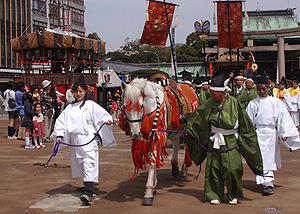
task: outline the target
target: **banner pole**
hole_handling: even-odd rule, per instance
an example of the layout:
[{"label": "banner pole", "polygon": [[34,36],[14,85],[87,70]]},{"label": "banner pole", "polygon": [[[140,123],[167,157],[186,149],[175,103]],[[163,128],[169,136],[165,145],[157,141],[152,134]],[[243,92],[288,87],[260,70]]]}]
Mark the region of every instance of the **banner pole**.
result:
[{"label": "banner pole", "polygon": [[166,5],[166,1],[164,0],[164,4],[166,17],[168,30],[170,43],[171,45],[171,49],[173,61],[175,74],[175,81],[178,82],[177,75],[177,68],[176,64],[177,64],[176,56],[175,47],[172,41],[172,38],[170,30],[170,24],[169,22],[167,9]]}]

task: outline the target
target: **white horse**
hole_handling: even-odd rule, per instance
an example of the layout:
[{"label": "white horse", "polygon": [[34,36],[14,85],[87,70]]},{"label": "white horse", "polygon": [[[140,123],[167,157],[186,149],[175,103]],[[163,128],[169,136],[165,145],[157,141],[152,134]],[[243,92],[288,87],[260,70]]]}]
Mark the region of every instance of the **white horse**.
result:
[{"label": "white horse", "polygon": [[[130,129],[130,135],[132,139],[139,139],[141,136],[141,125],[143,120],[143,116],[155,112],[159,109],[159,105],[164,102],[164,88],[159,84],[148,81],[145,79],[140,79],[136,78],[129,84],[122,82],[123,99],[125,108],[125,113]],[[153,205],[153,193],[155,193],[155,189],[157,184],[156,171],[156,167],[155,162],[148,165],[148,177],[146,187],[146,189],[143,200],[142,205],[149,206]],[[170,139],[173,145],[173,152],[171,161],[172,167],[172,172],[173,176],[179,176],[178,161],[178,154],[180,142],[179,140],[180,134],[176,134],[175,136]],[[186,177],[187,169],[183,162],[181,175]],[[134,105],[140,109],[138,110],[131,110],[131,108],[127,108],[129,104],[130,106]],[[155,157],[156,151],[152,151],[153,155],[151,157]],[[162,106],[167,114],[166,105]]]}]

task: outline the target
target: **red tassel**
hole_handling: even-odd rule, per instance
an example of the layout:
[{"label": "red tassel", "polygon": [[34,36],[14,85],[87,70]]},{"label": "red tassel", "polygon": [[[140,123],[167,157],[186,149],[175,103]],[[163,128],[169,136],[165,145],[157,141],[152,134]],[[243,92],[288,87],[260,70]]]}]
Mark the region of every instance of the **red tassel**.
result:
[{"label": "red tassel", "polygon": [[149,117],[148,116],[144,116],[143,118],[143,122],[142,123],[141,128],[140,130],[144,138],[147,139],[149,138],[151,132],[150,131]]},{"label": "red tassel", "polygon": [[189,151],[188,150],[188,146],[186,146],[185,153],[185,161],[186,167],[190,167],[192,165],[192,161],[190,157]]},{"label": "red tassel", "polygon": [[124,130],[125,132],[126,128],[124,117],[124,113],[120,113],[119,116],[119,126],[123,132]]}]

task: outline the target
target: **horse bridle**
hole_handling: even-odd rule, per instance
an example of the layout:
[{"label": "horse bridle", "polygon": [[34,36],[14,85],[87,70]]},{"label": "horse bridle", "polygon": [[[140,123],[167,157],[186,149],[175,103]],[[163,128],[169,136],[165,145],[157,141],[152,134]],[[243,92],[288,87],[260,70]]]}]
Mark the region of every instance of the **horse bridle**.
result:
[{"label": "horse bridle", "polygon": [[127,115],[126,117],[126,120],[130,123],[142,122],[144,117],[145,113],[144,105],[141,105],[141,109],[143,109],[143,114],[142,118],[133,120],[128,119]]}]

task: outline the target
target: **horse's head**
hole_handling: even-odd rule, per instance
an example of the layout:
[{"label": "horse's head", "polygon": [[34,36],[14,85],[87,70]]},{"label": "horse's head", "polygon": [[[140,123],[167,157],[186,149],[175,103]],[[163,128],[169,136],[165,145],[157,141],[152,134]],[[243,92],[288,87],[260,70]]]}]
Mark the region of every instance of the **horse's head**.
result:
[{"label": "horse's head", "polygon": [[123,99],[125,108],[124,109],[125,114],[129,123],[130,129],[130,136],[135,139],[137,139],[141,136],[141,132],[140,131],[143,118],[145,110],[144,105],[144,92],[143,92],[147,84],[147,80],[145,79],[135,79],[129,84],[122,82],[122,85],[121,85],[123,93]]}]

